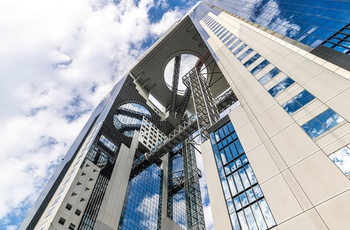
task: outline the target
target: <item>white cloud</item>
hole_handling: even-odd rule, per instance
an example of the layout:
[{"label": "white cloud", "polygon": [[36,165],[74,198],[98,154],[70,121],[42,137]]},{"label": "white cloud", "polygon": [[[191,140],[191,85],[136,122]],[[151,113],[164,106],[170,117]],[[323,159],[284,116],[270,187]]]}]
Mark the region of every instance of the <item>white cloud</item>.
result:
[{"label": "white cloud", "polygon": [[[9,219],[9,215],[22,218],[24,214],[22,208],[27,207],[35,200],[46,181],[53,172],[54,166],[58,164],[85,123],[94,107],[111,89],[115,83],[143,51],[142,42],[151,37],[155,39],[164,32],[186,12],[176,9],[166,12],[158,23],[150,24],[147,12],[155,4],[153,0],[140,0],[136,6],[134,1],[122,0],[115,4],[108,0],[34,0],[30,1],[20,0],[15,3],[10,1],[1,1],[0,6],[0,51],[0,75],[3,82],[0,86],[1,98],[0,129],[0,172],[2,176],[0,183],[0,229],[2,225],[9,229],[18,224]],[[166,7],[166,1],[161,1],[162,6]]]}]

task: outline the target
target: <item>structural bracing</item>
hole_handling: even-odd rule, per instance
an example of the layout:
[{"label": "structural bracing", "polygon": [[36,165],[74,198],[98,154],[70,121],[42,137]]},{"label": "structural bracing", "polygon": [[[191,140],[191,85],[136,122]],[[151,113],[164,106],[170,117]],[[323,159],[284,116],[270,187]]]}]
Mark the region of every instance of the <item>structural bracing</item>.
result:
[{"label": "structural bracing", "polygon": [[207,129],[216,122],[219,118],[219,113],[216,107],[213,97],[209,88],[207,84],[206,80],[202,74],[198,72],[196,67],[187,73],[183,78],[183,82],[191,91],[195,110],[195,114],[197,114],[197,118],[198,130],[200,131],[203,141],[208,139],[209,135]]},{"label": "structural bracing", "polygon": [[200,172],[197,167],[195,151],[193,144],[188,138],[183,142],[182,151],[184,166],[184,171],[185,179],[184,183],[186,195],[187,222],[188,229],[199,230],[204,230],[205,226],[202,203],[200,187],[199,181],[200,177]]}]

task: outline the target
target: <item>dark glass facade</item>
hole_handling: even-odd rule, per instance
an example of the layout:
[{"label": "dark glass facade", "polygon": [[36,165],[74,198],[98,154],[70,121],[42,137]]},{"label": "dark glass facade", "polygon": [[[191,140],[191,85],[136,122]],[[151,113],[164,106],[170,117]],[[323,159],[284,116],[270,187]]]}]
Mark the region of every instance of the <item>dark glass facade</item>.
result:
[{"label": "dark glass facade", "polygon": [[230,216],[232,227],[233,230],[258,229],[269,229],[276,225],[276,224],[269,208],[247,157],[231,122],[230,121],[209,135],[210,137],[215,158],[224,196],[226,200],[227,210]]},{"label": "dark glass facade", "polygon": [[128,229],[132,230],[137,229],[160,229],[160,222],[162,192],[163,172],[158,166],[152,165],[129,182],[128,189],[125,200],[120,223],[118,229],[124,230]]},{"label": "dark glass facade", "polygon": [[[347,35],[349,34],[345,27],[350,21],[350,2],[338,0],[321,0],[317,1],[311,0],[251,0],[253,1],[239,0],[232,1],[224,0],[208,0],[204,2],[217,6],[216,10],[225,10],[235,15],[243,18],[265,27],[280,34],[284,35],[314,48],[321,44],[336,33],[343,28],[342,34]],[[337,46],[338,51],[343,52],[349,52],[339,47],[348,48],[349,44],[343,41],[344,46]],[[327,43],[323,45],[330,46]],[[215,9],[210,10],[215,12]]]}]

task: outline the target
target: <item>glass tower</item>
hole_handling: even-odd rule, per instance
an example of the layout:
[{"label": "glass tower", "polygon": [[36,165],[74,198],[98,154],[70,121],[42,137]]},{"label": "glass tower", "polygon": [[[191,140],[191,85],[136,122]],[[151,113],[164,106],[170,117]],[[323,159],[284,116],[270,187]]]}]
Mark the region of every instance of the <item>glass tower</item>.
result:
[{"label": "glass tower", "polygon": [[[350,165],[350,56],[350,2],[330,0],[310,1],[292,0],[241,0],[229,1],[207,0],[199,3],[148,50],[100,103],[21,225],[21,229],[208,229],[212,226],[216,229],[346,229],[350,224],[350,183],[349,179]],[[189,72],[180,77],[181,61],[186,55],[192,55],[197,59]],[[164,79],[167,63],[173,63],[171,82]],[[203,206],[211,208],[213,224],[206,222]],[[208,198],[205,192],[200,187],[208,187]],[[200,157],[203,161],[203,168],[197,163]],[[186,88],[179,90],[181,80]]]}]

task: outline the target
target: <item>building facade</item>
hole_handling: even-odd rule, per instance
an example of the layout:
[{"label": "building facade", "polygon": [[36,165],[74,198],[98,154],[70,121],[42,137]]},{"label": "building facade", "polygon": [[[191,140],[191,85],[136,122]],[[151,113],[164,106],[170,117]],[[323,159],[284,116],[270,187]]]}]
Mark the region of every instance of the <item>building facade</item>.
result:
[{"label": "building facade", "polygon": [[[227,1],[208,0],[197,4],[188,14],[165,33],[139,60],[100,103],[22,224],[21,229],[206,229],[199,180],[205,173],[215,229],[347,229],[350,223],[350,97],[350,1],[260,0],[245,1],[241,0]],[[183,55],[192,55],[199,58],[189,72],[180,77]],[[173,66],[170,85],[163,76],[170,60]],[[196,156],[200,150],[205,171],[198,170]],[[181,80],[185,87],[183,91],[178,88]]]}]

